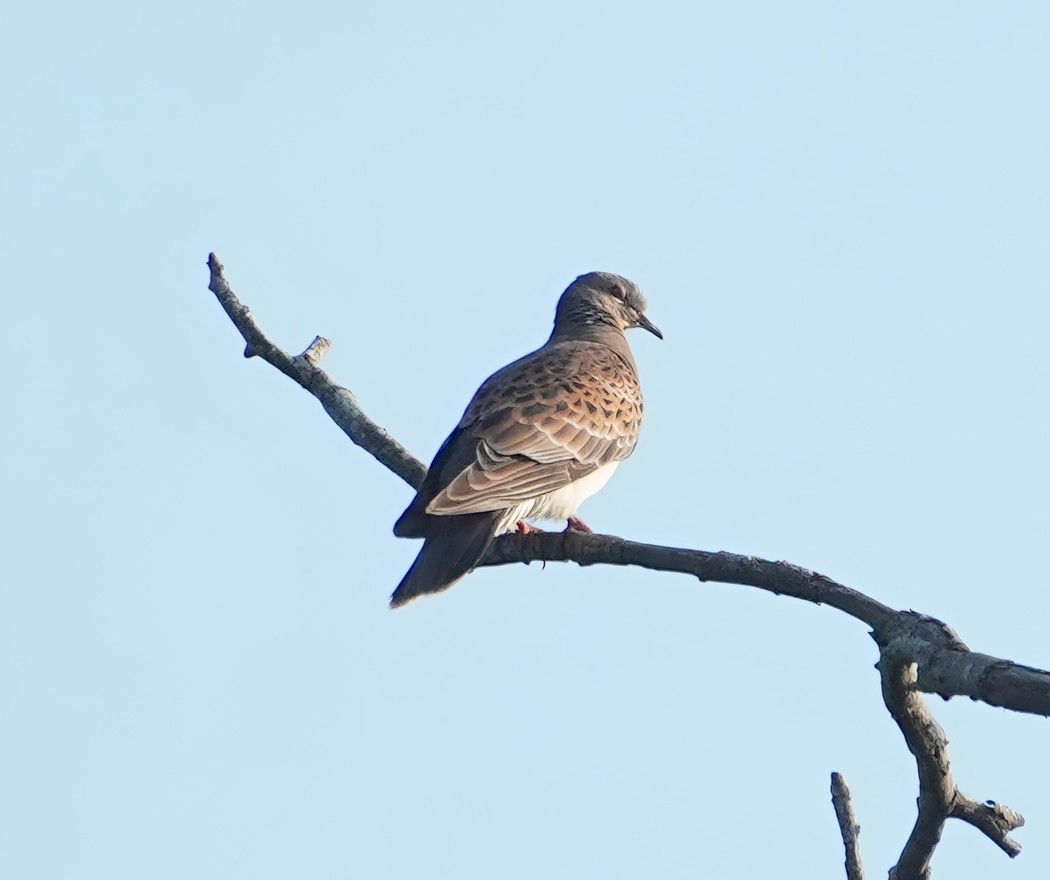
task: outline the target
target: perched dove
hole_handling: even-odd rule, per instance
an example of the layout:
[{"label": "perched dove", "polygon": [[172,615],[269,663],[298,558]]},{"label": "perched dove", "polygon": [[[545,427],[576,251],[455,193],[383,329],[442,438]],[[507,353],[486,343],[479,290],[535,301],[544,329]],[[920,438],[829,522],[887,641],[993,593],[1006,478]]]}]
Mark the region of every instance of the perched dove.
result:
[{"label": "perched dove", "polygon": [[395,536],[425,539],[423,548],[391,597],[391,607],[399,607],[419,596],[445,590],[475,566],[495,536],[522,523],[527,518],[568,519],[567,527],[590,531],[575,515],[578,505],[605,484],[619,463],[633,452],[641,425],[643,405],[636,367],[623,331],[640,326],[662,339],[662,333],[645,317],[646,300],[636,285],[621,276],[595,271],[577,278],[563,293],[557,306],[553,332],[544,346],[494,373],[478,389],[455,429],[441,447],[414,499],[394,526]]}]

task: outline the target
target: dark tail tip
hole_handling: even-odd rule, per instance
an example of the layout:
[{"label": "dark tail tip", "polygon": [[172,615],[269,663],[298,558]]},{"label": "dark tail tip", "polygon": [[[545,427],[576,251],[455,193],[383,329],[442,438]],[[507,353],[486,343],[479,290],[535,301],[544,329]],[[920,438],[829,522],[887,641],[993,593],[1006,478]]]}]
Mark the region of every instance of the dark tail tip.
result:
[{"label": "dark tail tip", "polygon": [[462,564],[451,567],[441,565],[446,548],[439,546],[435,548],[431,539],[427,539],[413,564],[391,596],[390,603],[391,610],[401,607],[421,596],[432,594],[446,590],[471,570],[481,555],[469,560],[462,560]]},{"label": "dark tail tip", "polygon": [[448,588],[473,569],[484,554],[493,538],[498,512],[454,516],[432,517],[425,542],[414,562],[392,595],[390,602],[391,609],[401,607],[419,596],[440,592]]}]

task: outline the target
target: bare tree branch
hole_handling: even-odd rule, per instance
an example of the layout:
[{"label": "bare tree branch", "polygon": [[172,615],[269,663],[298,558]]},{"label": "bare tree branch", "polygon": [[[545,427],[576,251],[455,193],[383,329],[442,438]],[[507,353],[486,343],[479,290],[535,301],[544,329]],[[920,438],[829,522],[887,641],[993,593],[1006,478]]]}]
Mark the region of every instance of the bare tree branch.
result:
[{"label": "bare tree branch", "polygon": [[950,772],[946,748],[947,743],[942,730],[929,713],[915,689],[915,671],[907,658],[899,656],[892,645],[884,649],[879,662],[884,700],[891,714],[900,727],[910,750],[916,759],[919,781],[918,813],[915,825],[897,864],[890,872],[890,880],[904,880],[928,877],[930,860],[943,831],[944,822],[950,813],[952,800],[957,791]]},{"label": "bare tree branch", "polygon": [[[882,632],[904,640],[913,662],[937,668],[936,689],[920,675],[917,689],[946,696],[961,695],[1016,711],[1050,716],[1050,673],[970,652],[963,642],[943,623],[931,617],[894,609],[820,574],[788,563],[729,553],[694,550],[639,543],[612,536],[570,532],[511,533],[496,539],[481,565],[499,565],[515,562],[544,561],[571,561],[581,565],[603,564],[632,565],[659,571],[691,574],[700,580],[745,585],[823,605],[829,605],[872,626],[879,644]],[[965,673],[973,667],[964,661],[971,656],[988,661],[1000,674],[981,678]]]},{"label": "bare tree branch", "polygon": [[218,258],[213,252],[208,259],[210,278],[209,287],[246,342],[245,358],[259,357],[279,370],[317,398],[328,414],[349,438],[394,473],[414,487],[421,483],[426,473],[426,466],[416,459],[384,430],[365,415],[351,392],[335,384],[317,364],[330,345],[329,341],[318,336],[302,355],[293,358],[271,343],[255,322],[248,308],[241,304],[228,285]]},{"label": "bare tree branch", "polygon": [[831,775],[832,800],[845,849],[845,867],[847,880],[863,880],[863,871],[860,857],[858,840],[860,828],[855,819],[849,790],[842,775],[836,772]]},{"label": "bare tree branch", "polygon": [[[918,817],[897,865],[890,871],[890,880],[924,880],[947,818],[958,818],[980,830],[1013,858],[1021,849],[1007,834],[1025,823],[1022,815],[993,801],[978,802],[959,792],[950,771],[944,733],[927,709],[919,692],[936,693],[943,697],[962,696],[1018,712],[1050,715],[1050,672],[970,651],[950,627],[937,619],[910,611],[898,611],[820,574],[786,562],[774,562],[751,556],[650,545],[616,537],[572,530],[554,533],[538,532],[505,534],[494,541],[480,565],[538,561],[571,561],[581,565],[632,565],[659,571],[689,574],[701,580],[749,586],[837,609],[869,625],[879,649],[883,698],[916,761],[919,781]],[[210,254],[210,288],[246,342],[245,357],[261,357],[315,396],[346,436],[414,488],[422,482],[427,468],[364,414],[351,391],[335,384],[318,365],[330,343],[318,336],[302,354],[293,358],[269,341],[229,287],[218,259]],[[856,828],[844,780],[833,774],[833,798],[847,852],[847,877],[861,878]]]},{"label": "bare tree branch", "polygon": [[942,729],[929,712],[916,688],[917,678],[914,655],[910,641],[912,637],[906,630],[880,644],[881,657],[879,663],[884,701],[890,713],[901,729],[906,742],[916,761],[919,781],[918,814],[914,828],[895,868],[890,871],[890,880],[928,877],[930,860],[943,831],[944,822],[950,817],[960,818],[979,829],[1009,855],[1014,858],[1020,851],[1020,846],[1006,835],[1024,822],[1019,814],[998,807],[994,802],[981,804],[963,794],[956,785],[952,776],[947,751],[947,740]]},{"label": "bare tree branch", "polygon": [[952,806],[951,815],[974,826],[991,839],[1011,858],[1016,857],[1021,851],[1021,846],[1007,836],[1009,832],[1026,824],[1023,816],[1007,807],[991,800],[979,803],[959,794]]}]

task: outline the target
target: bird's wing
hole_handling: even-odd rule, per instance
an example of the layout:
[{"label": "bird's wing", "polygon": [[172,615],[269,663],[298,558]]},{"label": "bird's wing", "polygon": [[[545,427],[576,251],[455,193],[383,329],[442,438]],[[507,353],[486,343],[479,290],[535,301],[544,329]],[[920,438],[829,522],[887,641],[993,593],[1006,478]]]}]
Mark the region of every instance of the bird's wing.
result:
[{"label": "bird's wing", "polygon": [[642,415],[642,401],[634,365],[604,345],[576,342],[545,347],[501,370],[482,385],[454,434],[456,446],[473,445],[471,461],[442,476],[444,484],[426,504],[427,514],[454,515],[504,509],[557,490],[608,463],[625,459],[634,450]]}]

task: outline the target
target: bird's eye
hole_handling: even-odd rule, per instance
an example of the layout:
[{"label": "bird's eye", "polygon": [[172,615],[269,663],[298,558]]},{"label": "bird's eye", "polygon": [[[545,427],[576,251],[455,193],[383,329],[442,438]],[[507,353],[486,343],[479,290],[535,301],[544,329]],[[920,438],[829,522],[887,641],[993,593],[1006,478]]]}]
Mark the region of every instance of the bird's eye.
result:
[{"label": "bird's eye", "polygon": [[610,289],[610,293],[616,298],[621,301],[625,300],[626,296],[625,292],[621,285],[617,284],[613,284]]}]

